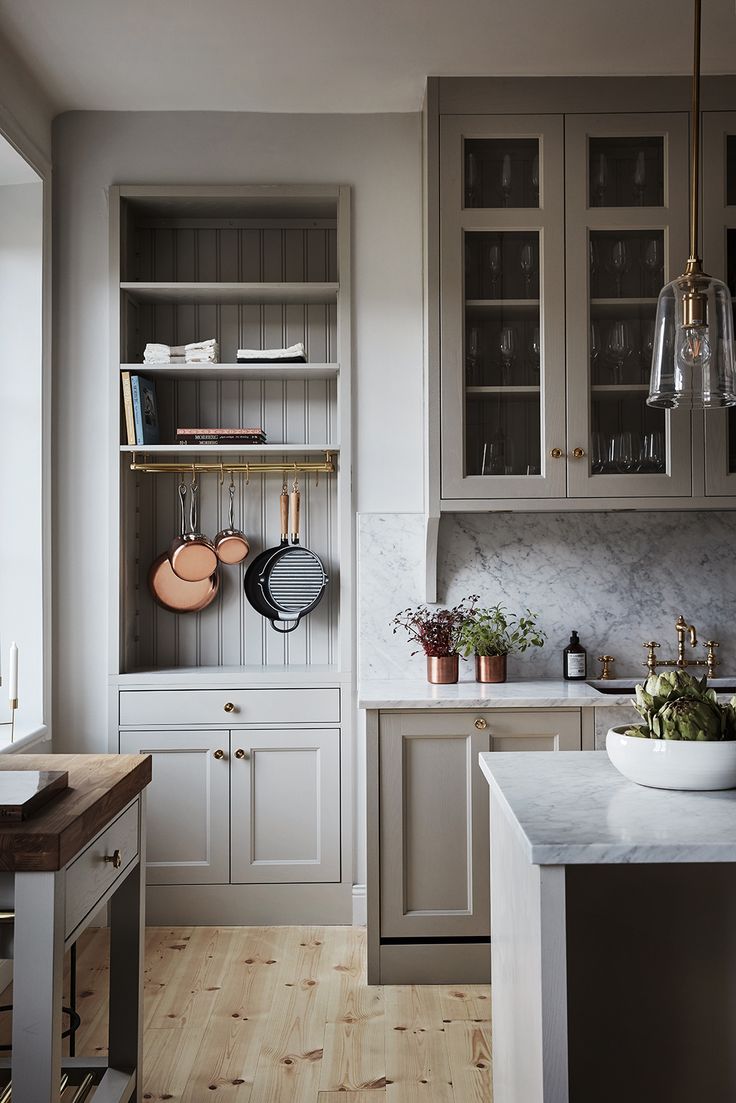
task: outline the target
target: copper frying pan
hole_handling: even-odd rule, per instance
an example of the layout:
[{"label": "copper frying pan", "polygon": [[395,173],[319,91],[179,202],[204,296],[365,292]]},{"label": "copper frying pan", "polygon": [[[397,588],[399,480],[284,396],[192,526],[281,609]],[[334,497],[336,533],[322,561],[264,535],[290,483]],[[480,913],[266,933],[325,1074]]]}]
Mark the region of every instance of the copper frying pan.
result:
[{"label": "copper frying pan", "polygon": [[[151,566],[148,575],[148,586],[154,600],[163,608],[174,613],[197,612],[202,610],[214,601],[219,589],[220,578],[217,569],[205,579],[194,581],[184,580],[174,572],[168,553],[162,553]],[[186,486],[182,485],[179,489],[182,535],[186,529],[185,510]]]},{"label": "copper frying pan", "polygon": [[207,580],[217,568],[218,559],[214,544],[203,534],[197,530],[197,516],[198,485],[193,475],[191,484],[190,517],[190,532],[185,532],[185,505],[186,487],[183,481],[179,487],[179,495],[181,506],[181,533],[173,540],[168,553],[173,571],[181,579],[188,582],[198,582]]},{"label": "copper frying pan", "polygon": [[227,564],[237,564],[243,562],[248,556],[250,549],[249,543],[244,533],[234,527],[234,505],[235,485],[231,471],[229,489],[229,508],[228,527],[222,529],[215,537],[214,544],[217,556],[220,561]]}]

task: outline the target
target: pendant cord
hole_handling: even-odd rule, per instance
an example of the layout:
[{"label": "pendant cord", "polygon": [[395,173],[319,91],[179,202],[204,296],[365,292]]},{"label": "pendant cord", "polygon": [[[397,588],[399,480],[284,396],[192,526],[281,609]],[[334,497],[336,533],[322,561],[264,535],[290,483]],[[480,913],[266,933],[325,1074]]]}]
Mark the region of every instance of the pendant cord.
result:
[{"label": "pendant cord", "polygon": [[698,237],[699,187],[700,139],[700,110],[701,26],[701,0],[694,0],[694,46],[691,115],[691,156],[690,169],[691,173],[690,186],[690,261],[700,261]]}]

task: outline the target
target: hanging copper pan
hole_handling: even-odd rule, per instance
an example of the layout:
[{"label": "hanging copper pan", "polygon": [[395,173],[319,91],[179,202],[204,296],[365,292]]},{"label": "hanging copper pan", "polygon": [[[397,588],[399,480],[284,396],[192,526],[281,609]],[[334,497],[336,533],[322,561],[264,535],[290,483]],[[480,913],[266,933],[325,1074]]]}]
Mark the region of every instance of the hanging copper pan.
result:
[{"label": "hanging copper pan", "polygon": [[186,491],[185,483],[179,485],[179,494],[181,506],[182,531],[173,541],[169,550],[169,557],[174,573],[184,581],[193,582],[206,581],[217,568],[218,560],[214,545],[204,534],[198,531],[198,485],[193,473],[191,486],[190,513],[190,531],[186,533],[184,507]]},{"label": "hanging copper pan", "polygon": [[230,477],[229,494],[229,515],[228,526],[219,532],[214,539],[214,544],[217,556],[220,561],[227,564],[239,564],[247,558],[250,550],[250,546],[246,536],[242,531],[235,528],[234,523],[234,507],[235,485],[231,471]]},{"label": "hanging copper pan", "polygon": [[[149,568],[148,579],[149,589],[155,601],[163,608],[174,613],[198,612],[207,607],[215,598],[219,589],[219,574],[216,569],[205,579],[194,581],[184,580],[174,572],[168,553],[162,553]],[[186,527],[185,512],[186,486],[182,483],[179,488],[179,495],[181,510],[181,528],[183,536]]]}]

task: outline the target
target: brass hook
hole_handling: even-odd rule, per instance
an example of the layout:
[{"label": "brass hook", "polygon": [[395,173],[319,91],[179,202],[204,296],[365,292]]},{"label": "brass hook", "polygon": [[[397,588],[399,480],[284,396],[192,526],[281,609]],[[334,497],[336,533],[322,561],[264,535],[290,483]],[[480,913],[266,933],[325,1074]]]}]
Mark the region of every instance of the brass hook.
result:
[{"label": "brass hook", "polygon": [[221,488],[224,484],[224,467],[222,463],[220,463],[220,486]]}]

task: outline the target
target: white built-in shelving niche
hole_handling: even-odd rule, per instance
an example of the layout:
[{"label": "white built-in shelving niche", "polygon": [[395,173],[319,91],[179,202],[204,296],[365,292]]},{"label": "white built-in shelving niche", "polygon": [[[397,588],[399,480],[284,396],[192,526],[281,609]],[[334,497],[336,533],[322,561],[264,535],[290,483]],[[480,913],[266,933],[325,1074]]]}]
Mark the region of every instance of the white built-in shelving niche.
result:
[{"label": "white built-in shelving niche", "polygon": [[[350,483],[350,321],[348,188],[334,187],[122,187],[113,189],[113,310],[119,310],[119,342],[114,342],[115,428],[120,443],[114,490],[120,509],[112,672],[132,680],[184,669],[216,674],[218,670],[238,671],[257,680],[269,671],[314,671],[318,678],[349,671],[351,646],[349,584],[351,558]],[[146,588],[148,567],[179,531],[178,474],[131,471],[131,461],[223,463],[225,487],[216,472],[199,475],[201,528],[211,537],[227,524],[227,462],[291,463],[323,459],[330,452],[335,474],[302,474],[302,541],[323,558],[330,581],[323,603],[290,635],[278,635],[247,603],[243,590],[244,567],[221,567],[221,588],[215,603],[200,614],[174,615],[157,607]],[[251,557],[279,541],[278,501],[283,476],[277,473],[236,474],[236,519],[251,540]],[[127,445],[120,395],[120,370],[137,371],[156,381],[162,444],[144,450]],[[181,344],[217,336],[222,362],[216,365],[141,365],[146,342]],[[266,446],[177,446],[176,427],[195,426],[264,426]],[[237,365],[236,348],[284,347],[302,340],[307,348],[308,364]]]}]

